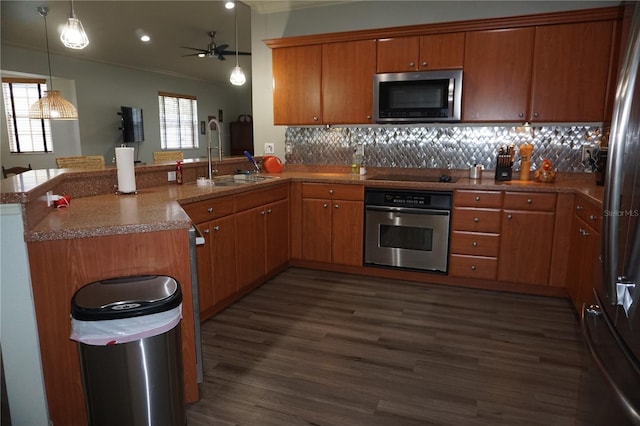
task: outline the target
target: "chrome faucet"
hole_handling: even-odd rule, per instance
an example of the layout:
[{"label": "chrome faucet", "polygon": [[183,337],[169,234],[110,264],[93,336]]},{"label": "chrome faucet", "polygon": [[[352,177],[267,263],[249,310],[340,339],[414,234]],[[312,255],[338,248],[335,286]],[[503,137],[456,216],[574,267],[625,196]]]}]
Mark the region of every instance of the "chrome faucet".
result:
[{"label": "chrome faucet", "polygon": [[211,124],[215,123],[218,134],[218,158],[217,163],[221,162],[223,157],[222,138],[222,128],[219,122],[216,118],[211,118],[207,124],[208,138],[207,154],[208,162],[208,179],[212,181],[213,174],[218,172],[217,168],[218,164],[216,164],[216,168],[217,169],[213,170],[211,150],[212,150],[212,146],[211,135],[212,131],[211,128]]}]

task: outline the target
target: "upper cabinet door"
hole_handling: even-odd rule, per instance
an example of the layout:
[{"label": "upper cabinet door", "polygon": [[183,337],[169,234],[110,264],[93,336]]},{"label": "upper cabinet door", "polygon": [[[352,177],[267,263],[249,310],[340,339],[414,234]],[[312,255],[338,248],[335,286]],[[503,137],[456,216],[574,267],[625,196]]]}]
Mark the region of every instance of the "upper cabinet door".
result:
[{"label": "upper cabinet door", "polygon": [[405,72],[416,71],[418,66],[419,40],[419,36],[412,36],[410,37],[399,37],[380,39],[377,40],[377,73],[396,72]]},{"label": "upper cabinet door", "polygon": [[532,56],[535,28],[519,28],[511,29],[467,32],[464,60],[463,89],[463,121],[525,121],[527,116],[527,108],[531,79]]},{"label": "upper cabinet door", "polygon": [[462,32],[458,33],[436,34],[420,36],[419,70],[462,68],[464,61],[465,37],[465,33]]},{"label": "upper cabinet door", "polygon": [[323,110],[322,114],[323,122],[329,124],[365,124],[372,123],[373,91],[373,78],[376,68],[376,41],[371,40],[323,44],[322,49],[322,98]]},{"label": "upper cabinet door", "polygon": [[531,106],[531,120],[540,122],[555,121],[606,121],[611,118],[604,116],[611,56],[613,31],[614,25],[613,21],[564,24],[538,27],[536,31]]},{"label": "upper cabinet door", "polygon": [[274,125],[289,125],[318,124],[322,123],[321,108],[321,77],[322,45],[308,45],[273,49],[272,54],[273,79],[274,83],[273,91]]}]

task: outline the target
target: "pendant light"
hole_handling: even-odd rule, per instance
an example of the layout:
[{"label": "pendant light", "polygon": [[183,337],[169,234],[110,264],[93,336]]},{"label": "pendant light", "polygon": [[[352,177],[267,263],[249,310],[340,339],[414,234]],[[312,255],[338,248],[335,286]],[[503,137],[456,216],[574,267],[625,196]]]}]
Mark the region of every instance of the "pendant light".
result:
[{"label": "pendant light", "polygon": [[84,49],[89,44],[89,40],[81,22],[75,14],[73,3],[73,0],[71,0],[71,12],[68,18],[67,23],[62,32],[60,38],[65,47],[76,49]]},{"label": "pendant light", "polygon": [[[74,120],[78,118],[78,114],[74,105],[62,97],[59,91],[53,90],[47,90],[44,94],[38,101],[31,105],[29,114],[29,118],[34,119],[47,119]],[[45,25],[45,36],[47,52],[48,64],[50,83],[50,88],[53,89],[53,82],[51,70],[51,64],[48,39],[48,34],[46,18],[49,8],[41,6],[37,8],[40,15],[43,16]]]},{"label": "pendant light", "polygon": [[236,54],[236,65],[233,70],[230,76],[230,83],[236,86],[240,86],[244,85],[246,81],[246,77],[242,69],[239,65],[238,52],[238,34],[237,11],[237,7],[234,8],[235,28],[235,32]]}]

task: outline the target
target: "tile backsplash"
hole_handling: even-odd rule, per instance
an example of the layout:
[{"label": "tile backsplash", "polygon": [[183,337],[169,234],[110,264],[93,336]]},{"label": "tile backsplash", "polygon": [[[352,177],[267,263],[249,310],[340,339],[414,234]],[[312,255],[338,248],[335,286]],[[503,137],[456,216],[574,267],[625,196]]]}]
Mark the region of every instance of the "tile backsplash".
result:
[{"label": "tile backsplash", "polygon": [[[592,170],[582,162],[582,145],[598,145],[603,138],[603,127],[576,125],[529,127],[505,126],[466,126],[424,127],[409,125],[393,126],[363,127],[288,127],[285,142],[287,146],[286,163],[296,165],[350,165],[354,151],[360,143],[364,148],[364,165],[374,167],[417,168],[442,168],[463,169],[475,164],[482,165],[486,169],[495,169],[497,151],[502,145],[533,143],[532,165],[538,166],[544,158],[551,160],[557,170],[563,172],[582,172]],[[518,154],[513,168],[519,169]]]}]

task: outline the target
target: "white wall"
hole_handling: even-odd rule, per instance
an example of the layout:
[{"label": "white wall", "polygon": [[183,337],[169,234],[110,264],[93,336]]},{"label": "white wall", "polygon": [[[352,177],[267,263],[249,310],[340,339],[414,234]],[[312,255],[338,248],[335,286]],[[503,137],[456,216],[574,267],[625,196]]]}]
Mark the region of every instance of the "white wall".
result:
[{"label": "white wall", "polygon": [[256,153],[262,153],[264,143],[271,142],[276,143],[276,154],[284,159],[284,143],[285,127],[273,125],[272,75],[271,53],[262,40],[274,38],[355,30],[485,18],[501,17],[579,9],[613,6],[621,2],[593,1],[362,1],[353,3],[311,8],[261,15],[252,10],[252,63],[254,122],[254,141]]},{"label": "white wall", "polygon": [[[55,168],[55,157],[71,155],[104,155],[107,163],[111,163],[115,147],[121,144],[120,118],[117,114],[122,106],[138,107],[143,109],[145,140],[139,146],[135,144],[137,159],[147,163],[152,162],[152,152],[160,150],[158,91],[193,95],[197,96],[199,121],[206,121],[209,115],[217,115],[220,108],[224,113],[224,127],[225,151],[229,153],[229,123],[237,118],[240,114],[251,113],[251,86],[236,87],[229,84],[221,86],[142,70],[109,65],[81,59],[51,55],[55,89],[63,88],[63,95],[76,103],[80,119],[76,122],[53,122],[54,153],[49,155],[9,154],[7,139],[7,129],[3,111],[0,128],[2,165],[6,166],[31,164],[33,168]],[[1,52],[2,76],[8,76],[17,73],[47,76],[47,62],[46,53],[2,45]],[[207,136],[200,134],[199,149],[185,151],[185,158],[206,156]],[[81,143],[78,148],[73,125]]]}]

